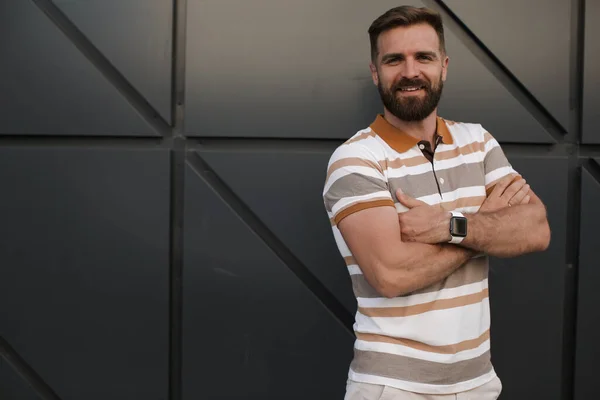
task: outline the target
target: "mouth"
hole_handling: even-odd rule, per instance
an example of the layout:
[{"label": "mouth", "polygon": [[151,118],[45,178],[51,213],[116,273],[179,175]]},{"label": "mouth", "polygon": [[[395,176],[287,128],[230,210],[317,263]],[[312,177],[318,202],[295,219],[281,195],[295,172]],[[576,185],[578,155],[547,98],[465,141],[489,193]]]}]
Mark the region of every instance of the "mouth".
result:
[{"label": "mouth", "polygon": [[425,89],[425,86],[410,86],[406,87],[401,87],[397,89],[397,91],[407,93],[414,92]]}]

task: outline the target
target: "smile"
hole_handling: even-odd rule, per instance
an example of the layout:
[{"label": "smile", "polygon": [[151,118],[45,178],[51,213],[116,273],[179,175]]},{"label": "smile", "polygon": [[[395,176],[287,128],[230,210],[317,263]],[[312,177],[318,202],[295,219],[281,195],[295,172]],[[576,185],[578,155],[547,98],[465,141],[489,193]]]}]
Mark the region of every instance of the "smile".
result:
[{"label": "smile", "polygon": [[406,87],[404,88],[400,88],[397,90],[405,92],[410,92],[420,90],[425,88],[423,87]]}]

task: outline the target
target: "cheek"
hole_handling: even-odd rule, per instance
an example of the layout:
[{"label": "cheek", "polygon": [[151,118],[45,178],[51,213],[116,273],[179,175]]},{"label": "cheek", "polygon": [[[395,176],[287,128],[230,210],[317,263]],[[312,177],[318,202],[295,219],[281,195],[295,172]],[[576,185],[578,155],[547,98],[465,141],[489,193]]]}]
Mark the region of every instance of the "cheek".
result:
[{"label": "cheek", "polygon": [[388,89],[397,81],[401,79],[399,75],[397,70],[387,67],[389,68],[384,68],[379,71],[379,81],[383,88],[388,88]]}]

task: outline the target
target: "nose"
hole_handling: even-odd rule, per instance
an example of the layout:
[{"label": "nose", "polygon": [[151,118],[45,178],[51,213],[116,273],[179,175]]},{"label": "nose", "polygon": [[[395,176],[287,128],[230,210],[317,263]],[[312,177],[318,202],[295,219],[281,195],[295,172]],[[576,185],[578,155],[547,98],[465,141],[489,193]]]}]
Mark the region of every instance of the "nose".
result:
[{"label": "nose", "polygon": [[402,71],[402,75],[406,78],[411,79],[417,78],[419,75],[419,71],[418,66],[414,59],[410,58],[407,58],[404,63],[404,67]]}]

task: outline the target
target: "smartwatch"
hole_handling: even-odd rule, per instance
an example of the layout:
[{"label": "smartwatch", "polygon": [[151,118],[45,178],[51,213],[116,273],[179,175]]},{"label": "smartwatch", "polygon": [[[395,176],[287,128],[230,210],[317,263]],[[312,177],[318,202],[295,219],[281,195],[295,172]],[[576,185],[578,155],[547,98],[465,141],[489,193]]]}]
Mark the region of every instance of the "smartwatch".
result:
[{"label": "smartwatch", "polygon": [[449,228],[451,236],[449,243],[456,244],[461,243],[467,235],[467,218],[463,214],[459,212],[451,211],[450,227]]}]

